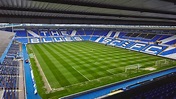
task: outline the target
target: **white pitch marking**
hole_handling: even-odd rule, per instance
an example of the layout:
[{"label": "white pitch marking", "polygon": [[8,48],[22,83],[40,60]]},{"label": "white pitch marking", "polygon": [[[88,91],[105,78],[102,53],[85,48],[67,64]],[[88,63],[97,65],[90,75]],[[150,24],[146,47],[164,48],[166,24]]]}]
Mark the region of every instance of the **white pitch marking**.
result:
[{"label": "white pitch marking", "polygon": [[72,66],[71,67],[79,73],[89,81],[91,80],[89,79],[85,76]]}]

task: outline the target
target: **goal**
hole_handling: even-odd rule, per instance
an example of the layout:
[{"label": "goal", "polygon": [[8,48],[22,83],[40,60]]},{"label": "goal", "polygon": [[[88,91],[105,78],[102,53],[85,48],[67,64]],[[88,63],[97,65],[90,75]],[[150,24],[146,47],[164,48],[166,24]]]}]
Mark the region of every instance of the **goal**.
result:
[{"label": "goal", "polygon": [[163,66],[172,65],[176,62],[174,60],[164,59],[163,60],[159,60],[155,62],[155,65],[158,66]]},{"label": "goal", "polygon": [[165,59],[161,60],[159,60],[155,62],[155,65],[158,66],[165,66],[169,64],[167,60]]},{"label": "goal", "polygon": [[140,69],[141,65],[139,64],[133,64],[135,65],[130,65],[125,67],[125,72],[129,71],[130,69],[130,71],[133,70],[138,71]]}]

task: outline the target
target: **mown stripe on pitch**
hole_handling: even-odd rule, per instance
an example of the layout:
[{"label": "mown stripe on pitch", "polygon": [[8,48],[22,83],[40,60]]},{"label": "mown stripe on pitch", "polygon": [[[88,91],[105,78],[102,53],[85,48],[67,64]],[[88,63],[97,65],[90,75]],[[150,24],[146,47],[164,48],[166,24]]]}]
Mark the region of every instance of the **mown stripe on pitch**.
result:
[{"label": "mown stripe on pitch", "polygon": [[36,43],[35,47],[40,53],[40,54],[43,58],[43,59],[46,63],[50,70],[53,74],[56,79],[60,84],[62,87],[70,85],[70,83],[63,75],[58,69],[58,68],[55,67],[55,63],[54,65],[51,60],[49,58],[45,53],[46,52],[42,51],[46,49],[41,49]]},{"label": "mown stripe on pitch", "polygon": [[[101,58],[107,60],[105,59],[109,60],[107,58],[109,57],[104,57],[100,56],[102,57],[98,56],[101,54],[98,53],[97,55],[93,53],[90,54],[86,53],[81,53],[85,55],[84,56],[86,55],[87,57],[88,55],[91,60],[95,60],[94,62],[96,62],[96,60],[99,62],[101,63],[101,65],[97,67],[100,68],[101,68],[101,67],[104,63],[105,66],[105,61],[98,60]],[[74,46],[74,48],[82,49],[84,47],[81,48],[77,46]],[[110,64],[106,64],[108,68],[108,66]],[[97,53],[97,50],[94,52]],[[105,68],[104,71],[106,71]],[[102,53],[105,54],[107,53]],[[111,61],[114,59],[110,60]],[[92,54],[92,55],[91,56],[91,54]],[[112,55],[111,54],[111,56],[112,56]],[[101,69],[101,70],[102,70],[103,69]]]},{"label": "mown stripe on pitch", "polygon": [[[64,53],[68,53],[64,51],[66,50],[61,47],[59,48],[56,46],[51,44],[50,46],[52,46],[52,48],[56,48],[57,50],[56,51],[60,53],[60,55],[67,57],[67,59],[71,59],[69,60],[74,63],[73,60],[73,59],[77,62],[72,56],[71,58],[71,54],[69,55],[68,55]],[[67,63],[68,62],[63,62],[63,64]],[[70,67],[73,69],[73,67],[71,66],[67,66]],[[80,76],[75,76],[78,78]],[[81,76],[83,77],[82,74]],[[85,77],[84,76],[84,78],[85,78]]]},{"label": "mown stripe on pitch", "polygon": [[[124,56],[121,57],[120,58],[126,58],[126,60],[129,60],[135,62],[135,58],[132,59],[128,59],[129,57],[128,56],[131,56],[131,54],[125,53]],[[134,53],[134,55],[141,55],[141,56],[139,56],[138,58],[142,56],[144,56],[144,54],[140,54],[140,53]],[[147,56],[147,58],[151,58],[151,56]],[[129,52],[130,51],[124,50],[125,52]],[[116,53],[114,53],[114,57],[116,55]],[[107,55],[108,56],[107,54],[106,55],[104,54],[105,56]],[[109,52],[108,54],[110,54]],[[146,55],[145,55],[146,58]],[[77,47],[75,46],[75,47]],[[142,59],[140,58],[140,59]],[[74,45],[73,45],[74,46]],[[81,49],[81,48],[80,48]],[[100,54],[100,53],[99,53]],[[110,55],[109,55],[110,56]],[[134,60],[134,61],[133,60]]]},{"label": "mown stripe on pitch", "polygon": [[[65,67],[67,66],[65,66],[58,61],[58,57],[52,56],[54,55],[48,52],[47,53],[48,55],[54,64],[55,64],[56,68],[58,68],[58,70],[62,73],[65,78],[69,78],[71,79],[66,79],[72,84],[74,84],[80,82],[80,81],[76,79],[78,78],[75,78],[74,74],[73,76],[71,72],[69,72],[67,68]],[[50,46],[48,47],[52,49],[52,53],[53,52],[58,55],[58,52],[53,50],[54,49]],[[40,47],[43,49],[46,49],[45,46],[46,45],[48,44],[46,44]],[[61,57],[61,55],[58,56]]]},{"label": "mown stripe on pitch", "polygon": [[32,48],[34,52],[36,57],[37,57],[37,59],[40,63],[40,65],[47,79],[51,86],[52,87],[58,87],[59,86],[60,87],[61,86],[57,80],[53,75],[53,74],[50,70],[46,63],[43,59],[43,58],[38,51],[34,46],[33,44]]},{"label": "mown stripe on pitch", "polygon": [[[88,80],[80,74],[74,69],[73,70],[72,66],[69,65],[71,64],[69,64],[62,59],[59,55],[55,54],[54,54],[53,49],[54,51],[55,50],[56,51],[59,51],[57,50],[53,47],[52,48],[53,50],[51,50],[48,46],[49,45],[44,45],[45,48],[50,52],[53,52],[52,54],[55,58],[56,56],[57,62],[58,60],[61,64],[66,65],[65,67],[77,80],[81,82],[86,81]],[[52,43],[51,45],[53,45]],[[50,45],[50,47],[51,47],[51,46]],[[79,76],[79,77],[78,78],[78,76]]]},{"label": "mown stripe on pitch", "polygon": [[[120,53],[120,54],[118,53],[119,51],[118,50],[112,51],[107,49],[106,50],[100,49],[97,48],[97,46],[93,46],[94,48],[91,48],[91,46],[87,46],[87,45],[86,46],[79,46],[79,45],[77,46],[76,44],[75,45],[71,45],[80,49],[84,49],[85,51],[89,51],[93,49],[96,51],[94,53],[91,53],[92,55],[98,55],[104,58],[107,58],[103,56],[107,56],[108,57],[108,56],[115,56],[115,55],[119,55],[124,53]],[[104,46],[101,47],[104,48]],[[126,51],[126,52],[129,52],[129,51]],[[125,53],[124,55],[126,55]],[[112,54],[114,54],[112,55]],[[79,43],[78,43],[79,44]],[[88,50],[87,49],[88,49]],[[114,49],[113,49],[114,50]],[[103,50],[103,51],[102,50]]]},{"label": "mown stripe on pitch", "polygon": [[[85,51],[88,51],[93,49],[96,50],[97,53],[101,54],[102,53],[113,54],[117,54],[119,51],[119,53],[122,51],[116,50],[114,50],[119,48],[114,48],[110,47],[110,49],[108,46],[108,50],[105,46],[104,48],[104,45],[101,45],[101,46],[99,44],[90,43],[92,42],[88,43],[85,43],[83,47],[83,44],[80,45],[81,42],[76,42],[78,43],[72,43],[69,45],[73,46],[77,46],[78,48],[78,45],[80,49],[83,48],[84,48]],[[96,45],[95,46],[92,46],[92,44]],[[124,52],[128,52],[130,51],[126,51]],[[64,44],[67,45],[69,44]],[[100,46],[96,46],[98,45]],[[94,54],[96,54],[95,52]]]},{"label": "mown stripe on pitch", "polygon": [[[55,53],[57,56],[58,57],[58,61],[60,61],[60,64],[62,64],[64,67],[63,68],[66,68],[72,74],[73,77],[75,77],[75,79],[77,79],[77,81],[81,82],[80,81],[83,82],[83,81],[87,81],[88,79],[85,79],[85,77],[83,77],[80,73],[78,73],[79,72],[74,69],[74,68],[72,68],[72,66],[66,62],[66,60],[70,60],[71,58],[69,59],[69,58],[65,58],[65,56],[62,55],[62,54],[60,54],[60,51],[57,50],[52,47],[53,50],[53,52],[57,52],[57,53]],[[49,47],[51,47],[51,45],[48,45]],[[59,52],[59,53],[58,53]]]},{"label": "mown stripe on pitch", "polygon": [[[93,73],[97,75],[96,77],[101,77],[105,75],[101,75],[96,72],[92,70],[88,67],[84,66],[83,64],[79,62],[74,59],[72,59],[76,62],[74,63],[78,63],[76,64],[81,66],[82,64],[84,67],[84,69],[85,67],[88,72],[89,70],[89,73]],[[69,53],[74,56],[75,56],[81,60],[79,61],[83,61],[88,63],[89,65],[90,61],[85,59],[84,59],[77,54],[76,53],[68,52]],[[100,70],[98,71],[101,71],[107,75],[112,75],[112,74],[101,68],[97,68],[100,67],[94,64],[93,65],[98,69]],[[78,49],[72,49],[74,48],[67,45],[66,45],[61,48],[63,49],[71,49],[76,51]],[[94,75],[93,74],[93,76],[94,76]]]},{"label": "mown stripe on pitch", "polygon": [[[99,66],[99,65],[98,66],[96,65],[96,68],[99,72],[102,72],[103,74],[105,74],[105,75],[101,75],[101,76],[105,76],[105,75],[113,75],[110,73],[106,71],[106,69],[101,68],[102,65]],[[99,58],[101,57],[97,56],[96,57],[94,55],[87,55],[87,53],[83,53],[84,54],[84,56],[88,56],[89,57],[89,59],[94,60],[94,62],[99,62]],[[77,50],[77,49],[82,49],[83,47],[81,48],[79,47],[79,45],[78,46],[75,46],[74,45],[71,47],[70,46],[65,45],[67,48],[70,48],[70,49]],[[74,55],[78,56],[79,58],[80,56],[78,56],[76,53],[73,53]],[[102,58],[106,58],[106,57],[102,57]],[[91,67],[94,67],[94,66],[91,66]],[[102,60],[101,62],[103,62]],[[95,64],[93,63],[93,65]],[[96,53],[96,51],[95,52]],[[73,46],[74,46],[74,47]]]},{"label": "mown stripe on pitch", "polygon": [[[68,53],[68,52],[64,52],[62,50],[66,50],[67,48],[64,48],[63,46],[61,47],[61,46],[59,46],[60,48],[59,50],[58,47],[57,47],[58,45],[57,44],[56,45],[54,45],[55,46],[51,45],[51,46],[55,47],[56,49],[58,49],[60,52],[62,52],[63,55],[67,56],[69,58],[72,60],[72,62],[76,63],[76,65],[80,66],[82,69],[86,70],[88,74],[88,73],[92,75],[92,77],[96,77],[97,78],[102,76],[95,72],[95,71],[92,71],[89,67],[84,66],[84,64],[82,64],[79,62],[78,61],[68,55],[64,53]],[[79,57],[81,61],[87,61],[87,60],[84,60],[81,57]],[[73,53],[71,53],[69,52],[70,55],[73,55]],[[78,56],[74,54],[74,56]],[[62,49],[61,51],[60,49]],[[84,67],[83,66],[84,66]],[[95,74],[95,75],[94,75]]]},{"label": "mown stripe on pitch", "polygon": [[[121,58],[127,58],[127,61],[129,61],[129,63],[134,63],[135,64],[135,61],[136,59],[133,58],[133,59],[128,60],[128,56],[130,56],[131,54],[128,54],[128,53],[124,54],[124,56],[121,56]],[[80,48],[80,49],[83,48],[83,46],[80,46],[78,45],[80,47],[77,47],[77,46],[73,45],[74,47]],[[103,65],[103,63],[105,63],[104,65],[106,64],[105,61],[102,61],[101,65]],[[134,54],[134,56],[139,56],[139,54]],[[107,55],[108,58],[108,55],[107,54],[105,55],[104,51],[102,54],[104,53],[104,56],[106,56]],[[115,56],[115,55],[109,55],[109,56]],[[126,65],[130,65],[127,62]],[[129,51],[125,50],[126,52],[129,52]],[[126,61],[123,62],[122,63],[125,63]],[[124,65],[123,67],[125,66],[125,64]],[[106,57],[104,57],[105,59]],[[99,66],[100,68],[101,66]],[[99,55],[100,55],[100,52]],[[102,56],[100,58],[102,57],[103,58]],[[107,51],[108,52],[108,51]],[[84,54],[84,53],[83,53]],[[109,53],[108,53],[109,54]],[[115,54],[115,53],[114,53]],[[99,57],[99,56],[98,56]],[[108,65],[108,64],[107,64]]]}]

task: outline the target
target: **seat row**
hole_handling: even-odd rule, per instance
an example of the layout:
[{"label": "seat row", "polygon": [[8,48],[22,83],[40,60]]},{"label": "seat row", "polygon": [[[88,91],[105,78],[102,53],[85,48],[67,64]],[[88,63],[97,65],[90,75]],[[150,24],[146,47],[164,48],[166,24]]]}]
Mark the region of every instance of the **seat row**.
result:
[{"label": "seat row", "polygon": [[0,86],[1,88],[10,89],[18,89],[18,80],[19,78],[18,77],[10,76],[0,76]]},{"label": "seat row", "polygon": [[19,75],[19,69],[16,67],[9,66],[1,65],[0,66],[0,75]]},{"label": "seat row", "polygon": [[18,91],[14,90],[5,90],[3,95],[3,99],[18,99]]},{"label": "seat row", "polygon": [[12,43],[8,51],[4,60],[3,61],[1,65],[0,63],[0,89],[1,87],[4,91],[3,95],[3,99],[18,99],[18,95],[19,83],[19,63],[16,58],[18,56],[19,50],[19,45],[17,44]]}]

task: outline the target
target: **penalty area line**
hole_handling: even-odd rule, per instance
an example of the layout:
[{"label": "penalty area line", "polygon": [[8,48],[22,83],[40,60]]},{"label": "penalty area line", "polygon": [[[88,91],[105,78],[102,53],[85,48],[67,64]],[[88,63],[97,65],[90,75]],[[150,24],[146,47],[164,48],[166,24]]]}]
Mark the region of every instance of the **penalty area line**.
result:
[{"label": "penalty area line", "polygon": [[113,75],[115,75],[115,74],[109,71],[110,70],[112,69],[110,69],[105,71],[107,71],[107,72]]},{"label": "penalty area line", "polygon": [[72,66],[71,67],[75,70],[85,78],[89,81],[91,80],[89,79],[81,73],[75,68]]}]

